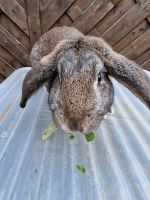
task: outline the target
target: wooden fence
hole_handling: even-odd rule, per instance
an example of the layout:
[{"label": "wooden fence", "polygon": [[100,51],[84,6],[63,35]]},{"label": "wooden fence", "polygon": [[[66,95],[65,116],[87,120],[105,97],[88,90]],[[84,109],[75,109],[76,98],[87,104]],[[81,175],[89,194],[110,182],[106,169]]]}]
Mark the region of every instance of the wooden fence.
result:
[{"label": "wooden fence", "polygon": [[144,68],[150,70],[150,0],[39,0],[0,0],[0,83],[17,68],[29,65],[28,59],[31,48],[41,35],[53,27],[66,25],[67,26],[74,26],[86,34],[98,36],[102,36],[116,51],[121,53],[129,58],[134,60]]}]

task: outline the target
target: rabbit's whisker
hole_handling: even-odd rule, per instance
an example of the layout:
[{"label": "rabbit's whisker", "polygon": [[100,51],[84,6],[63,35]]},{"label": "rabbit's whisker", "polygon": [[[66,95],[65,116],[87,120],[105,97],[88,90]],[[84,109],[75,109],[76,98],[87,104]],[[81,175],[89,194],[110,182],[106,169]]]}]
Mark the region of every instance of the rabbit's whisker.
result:
[{"label": "rabbit's whisker", "polygon": [[[124,117],[122,118],[114,116],[111,116],[111,118],[112,120],[113,118],[121,121],[127,120],[126,119],[135,121],[137,120],[129,117]],[[110,120],[110,119],[106,118],[104,119],[106,120]]]},{"label": "rabbit's whisker", "polygon": [[48,112],[52,112],[49,110],[42,109],[42,111]]},{"label": "rabbit's whisker", "polygon": [[38,121],[48,121],[48,119],[38,119]]},{"label": "rabbit's whisker", "polygon": [[102,126],[105,126],[113,128],[113,126],[111,125],[106,124],[102,124]]}]

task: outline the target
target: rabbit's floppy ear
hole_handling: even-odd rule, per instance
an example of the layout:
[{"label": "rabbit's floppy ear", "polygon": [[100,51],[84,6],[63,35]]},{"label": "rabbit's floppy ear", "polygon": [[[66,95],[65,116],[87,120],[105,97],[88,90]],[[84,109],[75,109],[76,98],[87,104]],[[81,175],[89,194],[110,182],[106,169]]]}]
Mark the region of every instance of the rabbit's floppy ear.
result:
[{"label": "rabbit's floppy ear", "polygon": [[109,74],[125,86],[134,94],[149,108],[150,108],[150,79],[139,65],[123,56],[117,53],[101,38],[90,36],[86,36],[82,42],[83,44],[84,45],[97,51],[104,63]]},{"label": "rabbit's floppy ear", "polygon": [[[54,65],[54,60],[52,57],[51,62],[48,63],[50,64],[45,64],[42,60],[36,68],[32,68],[26,75],[23,83],[22,90],[22,98],[20,103],[20,107],[24,108],[26,105],[27,100],[28,100],[33,93],[45,82],[49,79],[53,77],[56,73]],[[46,55],[45,57],[42,59],[46,59]]]},{"label": "rabbit's floppy ear", "polygon": [[25,107],[28,100],[33,93],[45,82],[49,79],[54,79],[54,74],[55,76],[57,72],[57,68],[55,67],[55,63],[57,60],[57,55],[62,51],[66,49],[71,47],[72,44],[67,40],[63,40],[63,41],[59,43],[51,53],[43,57],[42,57],[37,66],[31,69],[26,75],[23,83],[22,90],[22,98],[20,103],[20,107],[24,108]]}]

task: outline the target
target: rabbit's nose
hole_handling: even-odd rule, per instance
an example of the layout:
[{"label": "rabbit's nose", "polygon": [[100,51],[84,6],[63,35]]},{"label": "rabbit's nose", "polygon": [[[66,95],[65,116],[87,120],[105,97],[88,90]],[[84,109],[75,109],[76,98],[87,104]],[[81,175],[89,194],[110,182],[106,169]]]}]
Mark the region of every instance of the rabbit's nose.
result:
[{"label": "rabbit's nose", "polygon": [[79,125],[81,124],[79,119],[69,119],[68,122],[68,126],[70,130],[75,131],[82,131],[83,130],[81,126]]}]

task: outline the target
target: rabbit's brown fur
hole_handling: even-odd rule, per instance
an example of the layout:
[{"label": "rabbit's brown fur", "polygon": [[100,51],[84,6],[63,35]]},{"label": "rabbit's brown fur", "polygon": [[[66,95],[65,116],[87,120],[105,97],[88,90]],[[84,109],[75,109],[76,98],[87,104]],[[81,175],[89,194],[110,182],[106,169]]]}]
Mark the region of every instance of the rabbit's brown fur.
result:
[{"label": "rabbit's brown fur", "polygon": [[49,103],[54,117],[58,123],[63,129],[72,131],[79,130],[83,132],[86,132],[96,127],[110,108],[113,102],[113,88],[110,80],[107,75],[108,74],[116,79],[123,84],[140,99],[149,109],[150,105],[150,81],[140,66],[121,55],[113,51],[113,49],[101,38],[89,36],[85,36],[75,28],[65,27],[58,27],[60,28],[55,28],[43,35],[33,48],[30,57],[31,64],[33,68],[26,75],[23,85],[23,90],[21,103],[21,107],[25,106],[28,99],[32,94],[35,91],[43,84],[49,82]]},{"label": "rabbit's brown fur", "polygon": [[30,60],[32,67],[36,67],[42,57],[48,54],[52,51],[54,50],[54,49],[60,41],[68,39],[72,40],[73,39],[83,37],[83,34],[76,29],[72,27],[63,27],[59,28],[56,28],[52,29],[48,32],[44,34],[34,46],[32,49],[30,57]]}]

